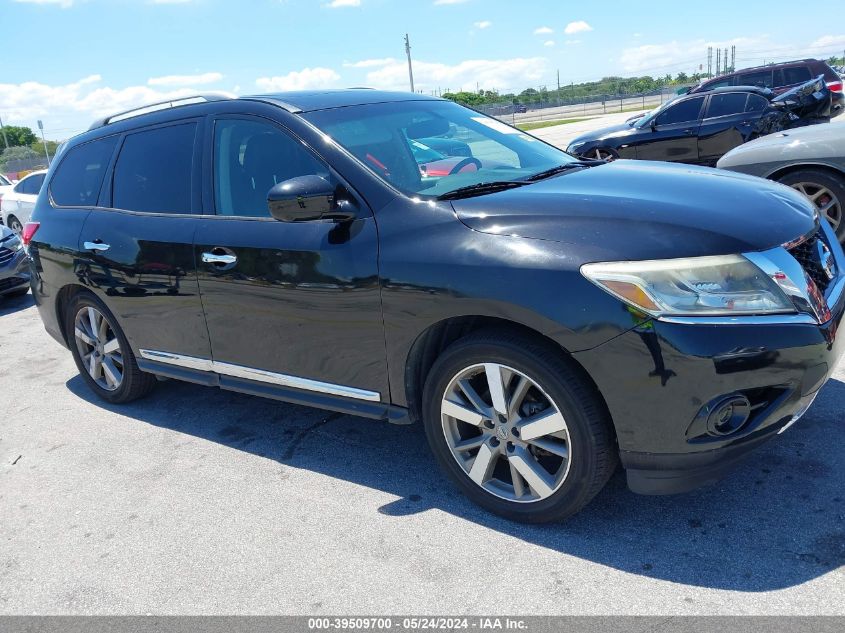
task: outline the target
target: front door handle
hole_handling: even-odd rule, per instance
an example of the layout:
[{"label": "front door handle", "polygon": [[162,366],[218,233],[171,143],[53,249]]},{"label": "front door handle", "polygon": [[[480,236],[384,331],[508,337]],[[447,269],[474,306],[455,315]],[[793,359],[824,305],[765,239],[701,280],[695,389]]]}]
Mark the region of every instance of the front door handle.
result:
[{"label": "front door handle", "polygon": [[222,253],[220,254],[212,252],[203,252],[201,255],[202,262],[212,264],[218,266],[230,266],[237,263],[237,256],[233,254]]},{"label": "front door handle", "polygon": [[100,252],[107,251],[111,246],[100,241],[90,242],[92,241],[87,241],[83,243],[84,250],[94,251],[98,251]]}]

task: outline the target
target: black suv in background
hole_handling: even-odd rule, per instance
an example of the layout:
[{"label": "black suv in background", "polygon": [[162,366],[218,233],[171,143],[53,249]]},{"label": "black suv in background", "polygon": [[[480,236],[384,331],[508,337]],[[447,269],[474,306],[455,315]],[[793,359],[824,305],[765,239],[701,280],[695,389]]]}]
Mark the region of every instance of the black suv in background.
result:
[{"label": "black suv in background", "polygon": [[[55,161],[23,236],[31,259],[33,293],[47,331],[70,350],[90,390],[111,403],[127,402],[148,394],[161,376],[379,419],[422,422],[438,464],[472,500],[503,516],[529,521],[560,519],[578,511],[603,487],[621,458],[631,489],[644,493],[680,492],[717,479],[747,451],[788,428],[807,410],[841,355],[845,254],[805,197],[785,186],[737,174],[663,163],[582,161],[500,122],[450,102],[411,94],[351,90],[183,101],[107,118],[67,144]],[[449,143],[454,155],[421,150],[427,143]]]},{"label": "black suv in background", "polygon": [[814,59],[804,59],[775,64],[746,68],[733,73],[722,75],[703,82],[689,90],[690,94],[711,90],[716,88],[736,86],[753,86],[772,89],[775,94],[779,94],[819,76],[823,76],[833,97],[832,116],[841,114],[845,105],[845,93],[843,93],[843,79],[825,61]]}]

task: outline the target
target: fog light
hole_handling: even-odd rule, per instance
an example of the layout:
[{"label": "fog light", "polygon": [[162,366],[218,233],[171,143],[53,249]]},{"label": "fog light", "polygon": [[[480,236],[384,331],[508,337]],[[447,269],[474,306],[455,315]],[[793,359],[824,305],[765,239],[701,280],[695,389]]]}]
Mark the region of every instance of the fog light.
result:
[{"label": "fog light", "polygon": [[749,418],[751,407],[749,399],[742,395],[733,395],[716,402],[712,407],[707,419],[707,429],[710,434],[721,436],[729,435],[738,431],[745,425]]}]

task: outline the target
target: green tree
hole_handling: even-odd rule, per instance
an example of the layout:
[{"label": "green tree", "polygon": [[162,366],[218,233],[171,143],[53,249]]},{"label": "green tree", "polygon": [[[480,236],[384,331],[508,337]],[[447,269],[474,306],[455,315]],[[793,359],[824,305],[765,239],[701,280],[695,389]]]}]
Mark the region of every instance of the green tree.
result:
[{"label": "green tree", "polygon": [[10,147],[16,147],[29,146],[37,140],[35,133],[28,127],[18,126],[4,126],[5,136]]},{"label": "green tree", "polygon": [[0,170],[5,170],[8,162],[15,160],[39,158],[39,156],[43,157],[43,150],[41,155],[30,147],[17,146],[19,147],[10,147],[9,149],[5,149],[0,156]]}]

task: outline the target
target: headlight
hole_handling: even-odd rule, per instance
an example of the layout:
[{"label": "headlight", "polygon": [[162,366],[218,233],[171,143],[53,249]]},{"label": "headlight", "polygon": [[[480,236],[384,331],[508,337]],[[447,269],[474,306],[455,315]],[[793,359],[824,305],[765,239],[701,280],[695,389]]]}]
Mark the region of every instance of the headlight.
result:
[{"label": "headlight", "polygon": [[653,316],[670,315],[703,316],[794,312],[795,308],[787,296],[770,277],[743,256],[733,255],[662,260],[587,264],[581,267],[582,274],[593,283],[627,303]]},{"label": "headlight", "polygon": [[0,243],[0,247],[7,248],[15,252],[20,250],[23,246],[22,242],[18,235],[13,235],[4,240]]}]

